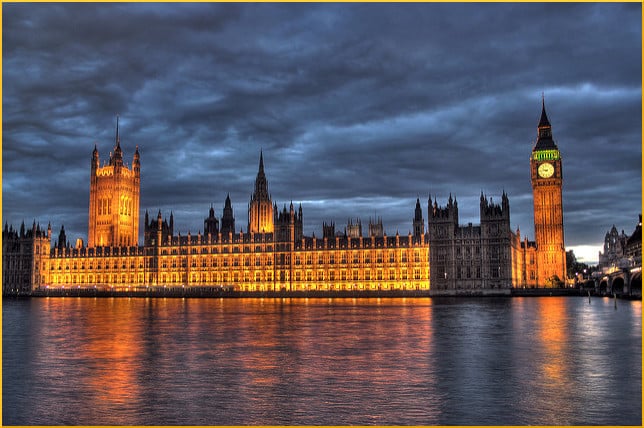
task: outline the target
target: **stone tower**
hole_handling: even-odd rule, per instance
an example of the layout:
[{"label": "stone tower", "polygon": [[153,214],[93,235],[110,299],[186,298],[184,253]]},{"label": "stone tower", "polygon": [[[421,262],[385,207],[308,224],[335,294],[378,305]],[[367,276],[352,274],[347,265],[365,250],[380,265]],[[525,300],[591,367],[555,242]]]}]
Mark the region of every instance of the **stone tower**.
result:
[{"label": "stone tower", "polygon": [[490,197],[489,201],[482,192],[480,198],[480,244],[481,284],[483,288],[512,288],[512,250],[509,201],[507,194],[503,191],[500,204],[495,204]]},{"label": "stone tower", "polygon": [[256,179],[254,192],[249,203],[248,214],[248,233],[274,233],[274,222],[273,205],[268,190],[268,185],[264,171],[263,154],[264,153],[260,152],[259,168]]},{"label": "stone tower", "polygon": [[533,148],[530,161],[531,167],[531,180],[533,191],[535,234],[535,238],[537,253],[537,283],[541,286],[555,286],[555,280],[565,281],[566,275],[566,256],[564,242],[563,213],[562,200],[562,159],[558,148],[553,139],[551,125],[546,114],[545,101],[542,99],[542,111],[538,129],[538,136]]},{"label": "stone tower", "polygon": [[458,202],[450,195],[446,207],[440,207],[437,202],[437,198],[432,204],[431,196],[428,201],[428,230],[430,249],[429,253],[430,257],[430,288],[439,290],[452,289],[457,287],[456,276],[455,256],[456,252],[456,235],[458,228]]},{"label": "stone tower", "polygon": [[88,247],[107,246],[138,246],[139,210],[140,184],[140,157],[137,145],[134,155],[131,168],[124,164],[122,150],[120,144],[119,126],[117,117],[116,132],[114,152],[110,154],[109,163],[100,167],[98,149],[94,147],[91,164],[89,214],[88,237]]}]

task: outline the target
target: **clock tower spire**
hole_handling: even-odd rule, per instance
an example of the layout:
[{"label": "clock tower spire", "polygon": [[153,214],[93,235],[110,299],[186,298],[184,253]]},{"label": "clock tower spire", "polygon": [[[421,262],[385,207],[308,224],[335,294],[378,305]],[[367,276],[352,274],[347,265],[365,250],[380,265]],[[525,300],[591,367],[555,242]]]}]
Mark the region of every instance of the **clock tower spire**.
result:
[{"label": "clock tower spire", "polygon": [[538,126],[537,139],[532,150],[530,162],[531,166],[531,180],[533,192],[535,232],[535,238],[537,250],[537,283],[541,286],[556,286],[557,281],[566,281],[566,258],[564,240],[562,194],[562,188],[563,180],[561,155],[552,135],[552,128],[547,116],[545,106],[545,99],[542,98],[542,109],[541,116]]}]

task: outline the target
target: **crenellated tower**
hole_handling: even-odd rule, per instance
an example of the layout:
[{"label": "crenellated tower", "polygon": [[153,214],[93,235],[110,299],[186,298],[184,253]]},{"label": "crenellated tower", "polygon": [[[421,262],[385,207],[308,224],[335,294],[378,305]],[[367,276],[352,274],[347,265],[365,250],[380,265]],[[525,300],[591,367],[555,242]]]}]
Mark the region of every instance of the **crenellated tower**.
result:
[{"label": "crenellated tower", "polygon": [[274,221],[273,206],[270,195],[268,192],[268,186],[266,177],[264,171],[263,152],[260,152],[259,168],[255,183],[255,188],[250,200],[248,210],[248,233],[274,233]]},{"label": "crenellated tower", "polygon": [[444,207],[438,206],[438,199],[432,202],[431,195],[428,200],[428,226],[429,244],[431,249],[429,252],[430,257],[429,261],[430,269],[430,286],[434,289],[451,289],[456,287],[456,268],[454,263],[456,252],[456,243],[455,238],[458,227],[458,203],[450,194],[447,205]]},{"label": "crenellated tower", "polygon": [[566,274],[566,255],[564,243],[562,192],[563,177],[562,172],[562,160],[561,155],[552,135],[552,129],[545,110],[545,100],[542,99],[542,111],[538,129],[538,136],[533,148],[530,161],[531,167],[531,180],[533,192],[535,235],[535,239],[537,251],[537,281],[538,285],[554,286],[557,279],[565,282]]},{"label": "crenellated tower", "polygon": [[149,246],[160,246],[167,242],[173,235],[174,223],[173,214],[171,211],[169,219],[163,219],[160,209],[156,218],[149,219],[148,211],[146,209],[144,223],[144,245]]},{"label": "crenellated tower", "polygon": [[288,211],[285,205],[281,213],[279,212],[276,205],[274,207],[275,216],[274,220],[275,228],[275,240],[278,242],[292,242],[301,240],[303,236],[303,217],[301,203],[296,213],[292,202],[291,201]]},{"label": "crenellated tower", "polygon": [[123,154],[120,144],[119,124],[117,115],[115,143],[114,151],[110,154],[109,163],[103,166],[100,165],[99,153],[96,144],[92,153],[90,181],[89,219],[88,232],[88,247],[109,246],[138,246],[139,210],[140,184],[140,157],[137,145],[134,155],[131,169],[123,163]]},{"label": "crenellated tower", "polygon": [[484,288],[510,288],[512,284],[512,254],[511,250],[512,242],[512,235],[510,223],[510,209],[507,194],[503,191],[500,204],[494,203],[491,197],[489,201],[482,192],[480,198],[480,255],[479,259],[481,271],[481,279]]}]

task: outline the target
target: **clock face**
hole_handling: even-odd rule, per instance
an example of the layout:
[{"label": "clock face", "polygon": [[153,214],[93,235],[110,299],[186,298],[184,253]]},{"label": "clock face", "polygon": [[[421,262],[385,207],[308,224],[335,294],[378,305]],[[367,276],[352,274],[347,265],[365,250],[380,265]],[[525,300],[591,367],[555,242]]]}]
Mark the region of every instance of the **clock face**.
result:
[{"label": "clock face", "polygon": [[538,173],[540,177],[547,178],[551,177],[554,173],[554,167],[552,164],[545,162],[547,163],[542,163],[538,168]]}]

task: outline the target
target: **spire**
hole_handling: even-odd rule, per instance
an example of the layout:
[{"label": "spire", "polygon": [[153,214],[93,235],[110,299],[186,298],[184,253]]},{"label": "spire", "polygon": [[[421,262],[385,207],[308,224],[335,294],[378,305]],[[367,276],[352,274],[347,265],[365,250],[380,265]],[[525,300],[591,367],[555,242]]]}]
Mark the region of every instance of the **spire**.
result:
[{"label": "spire", "polygon": [[268,186],[266,177],[264,172],[263,151],[260,151],[260,155],[259,168],[256,179],[254,192],[251,198],[252,202],[253,201],[271,200],[268,192]]},{"label": "spire", "polygon": [[414,214],[414,221],[417,222],[422,221],[422,209],[421,207],[419,198],[417,198]]},{"label": "spire", "polygon": [[542,111],[540,121],[538,127],[538,134],[537,141],[532,151],[547,150],[558,150],[557,146],[553,139],[552,134],[552,130],[551,125],[547,116],[545,108],[545,99],[542,94]]},{"label": "spire", "polygon": [[119,125],[119,116],[117,113],[116,119],[117,117],[116,128],[116,135],[115,140],[116,142],[115,147],[116,149],[120,149],[120,144]]},{"label": "spire", "polygon": [[539,124],[539,128],[546,127],[550,127],[551,125],[548,119],[545,108],[545,97],[543,93],[542,94],[542,111],[540,120]]},{"label": "spire", "polygon": [[110,153],[110,165],[118,165],[122,166],[123,162],[122,157],[122,151],[120,146],[119,123],[119,117],[117,114],[117,119],[115,140],[115,146],[113,156]]}]

